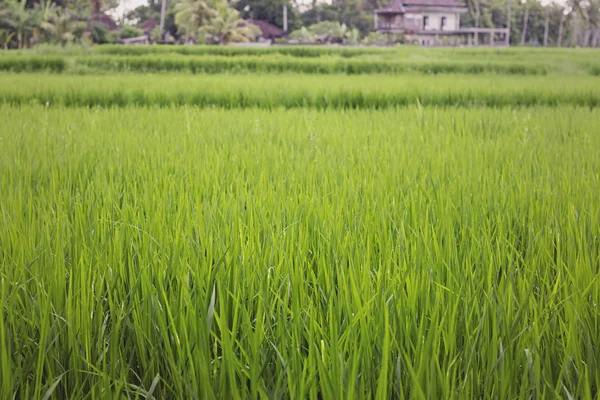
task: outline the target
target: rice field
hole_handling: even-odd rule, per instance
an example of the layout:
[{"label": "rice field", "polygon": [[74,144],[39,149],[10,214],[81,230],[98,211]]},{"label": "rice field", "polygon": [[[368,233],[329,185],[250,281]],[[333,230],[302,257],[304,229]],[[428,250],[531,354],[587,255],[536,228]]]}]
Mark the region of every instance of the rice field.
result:
[{"label": "rice field", "polygon": [[[457,72],[432,75],[421,72],[350,74],[225,72],[191,74],[182,71],[165,74],[103,69],[0,73],[0,398],[43,399],[273,399],[471,399],[596,399],[600,388],[600,130],[600,80],[591,74],[565,71],[538,75]],[[140,54],[111,54],[127,48],[97,47],[93,57],[146,57],[150,48],[139,47]],[[244,59],[256,53],[192,55]],[[409,50],[351,49],[385,53],[386,58]],[[492,53],[465,49],[453,57]],[[548,56],[568,58],[569,52],[558,50]],[[355,59],[365,54],[325,55]],[[426,49],[433,54],[451,54],[445,49]],[[150,57],[168,59],[158,48]],[[28,53],[0,57],[31,57]]]},{"label": "rice field", "polygon": [[417,48],[409,46],[396,48],[326,47],[301,47],[275,46],[267,48],[253,48],[218,46],[98,46],[93,48],[69,47],[45,47],[29,50],[0,53],[0,71],[23,72],[45,72],[74,74],[130,72],[144,73],[169,72],[203,74],[232,73],[261,73],[278,74],[282,73],[367,75],[372,74],[400,75],[408,73],[433,74],[471,74],[525,75],[529,76],[554,74],[598,76],[600,69],[600,59],[595,49],[487,49]]},{"label": "rice field", "polygon": [[417,105],[438,107],[489,107],[498,108],[546,106],[576,106],[594,108],[600,106],[600,78],[587,76],[559,76],[550,78],[539,76],[466,75],[462,74],[431,76],[420,74],[408,74],[399,76],[377,75],[346,76],[342,75],[329,76],[296,74],[227,74],[205,75],[171,74],[89,74],[78,76],[55,74],[12,74],[0,74],[0,102],[16,105],[38,104],[69,107],[190,106],[233,108],[260,108],[277,110],[283,108],[340,109],[387,109]]}]

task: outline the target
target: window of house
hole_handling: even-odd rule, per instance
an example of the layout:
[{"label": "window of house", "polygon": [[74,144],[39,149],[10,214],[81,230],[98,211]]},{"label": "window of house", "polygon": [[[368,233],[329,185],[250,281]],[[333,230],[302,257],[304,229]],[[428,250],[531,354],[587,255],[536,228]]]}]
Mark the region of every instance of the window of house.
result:
[{"label": "window of house", "polygon": [[429,17],[428,16],[424,16],[423,19],[423,29],[425,30],[428,26],[429,21]]},{"label": "window of house", "polygon": [[445,30],[444,29],[446,26],[447,20],[446,22],[446,17],[442,16],[444,17],[441,17],[441,30]]}]

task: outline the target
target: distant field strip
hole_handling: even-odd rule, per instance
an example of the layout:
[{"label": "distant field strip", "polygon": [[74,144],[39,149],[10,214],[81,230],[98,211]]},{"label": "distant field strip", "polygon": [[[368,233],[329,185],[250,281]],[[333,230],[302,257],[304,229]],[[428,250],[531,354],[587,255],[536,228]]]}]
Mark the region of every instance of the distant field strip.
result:
[{"label": "distant field strip", "polygon": [[59,73],[106,72],[167,72],[208,73],[231,72],[235,73],[244,72],[292,72],[312,74],[389,74],[394,75],[415,72],[430,74],[446,74],[455,73],[470,74],[493,73],[515,75],[543,75],[552,70],[548,66],[514,61],[468,61],[404,60],[344,58],[340,57],[301,58],[278,55],[242,55],[234,57],[220,56],[184,56],[177,54],[161,54],[163,55],[121,56],[93,55],[89,56],[51,56],[21,55],[0,57],[0,70],[15,72],[24,72],[45,71]]},{"label": "distant field strip", "polygon": [[[0,398],[40,398],[45,393],[59,399],[108,398],[207,399],[289,398],[294,399],[357,399],[596,398],[600,388],[600,201],[600,110],[572,106],[519,109],[414,107],[381,111],[220,109],[136,107],[104,109],[4,105],[0,105],[0,329]],[[186,84],[173,77],[75,78],[35,77],[4,76],[0,88],[23,86],[24,99],[38,84],[64,88],[57,101],[106,85],[111,91],[131,80],[142,86],[157,81],[152,91]]]},{"label": "distant field strip", "polygon": [[378,75],[368,75],[353,77],[286,74],[274,75],[230,75],[226,74],[185,76],[180,75],[138,74],[68,76],[39,74],[6,74],[0,74],[0,102],[16,105],[38,103],[54,106],[84,107],[160,106],[192,105],[204,107],[244,108],[291,108],[306,107],[322,109],[383,109],[417,104],[444,107],[519,107],[572,105],[586,107],[597,107],[600,103],[600,80],[594,77],[578,76],[550,78],[488,75],[474,76],[432,76],[414,75],[390,77]]}]

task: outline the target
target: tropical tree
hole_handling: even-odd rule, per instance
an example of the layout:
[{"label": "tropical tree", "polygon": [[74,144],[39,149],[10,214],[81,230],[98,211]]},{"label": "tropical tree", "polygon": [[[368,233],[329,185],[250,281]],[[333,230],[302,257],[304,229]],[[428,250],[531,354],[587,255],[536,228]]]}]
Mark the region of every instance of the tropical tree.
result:
[{"label": "tropical tree", "polygon": [[10,32],[14,32],[17,39],[17,45],[19,49],[26,47],[33,32],[36,25],[36,14],[27,9],[25,0],[7,0],[4,2],[4,6],[0,11],[0,25],[5,27]]},{"label": "tropical tree", "polygon": [[210,22],[213,18],[217,17],[217,13],[208,1],[204,0],[185,0],[175,5],[175,22],[178,27],[179,33],[189,38],[195,35],[200,27],[205,24]]},{"label": "tropical tree", "polygon": [[232,8],[225,2],[217,3],[216,14],[209,23],[202,26],[198,31],[200,35],[211,35],[219,44],[227,44],[233,42],[247,42],[256,36],[257,32],[254,28],[245,24],[239,13],[236,9]]},{"label": "tropical tree", "polygon": [[17,32],[8,32],[10,31],[4,29],[0,29],[0,44],[4,50],[8,49],[9,44],[15,36]]},{"label": "tropical tree", "polygon": [[56,4],[50,1],[44,1],[34,5],[34,9],[29,11],[34,14],[33,17],[37,25],[32,32],[36,42],[43,42],[41,41],[51,42],[55,33],[55,28],[53,20],[55,20],[60,8],[56,6]]}]

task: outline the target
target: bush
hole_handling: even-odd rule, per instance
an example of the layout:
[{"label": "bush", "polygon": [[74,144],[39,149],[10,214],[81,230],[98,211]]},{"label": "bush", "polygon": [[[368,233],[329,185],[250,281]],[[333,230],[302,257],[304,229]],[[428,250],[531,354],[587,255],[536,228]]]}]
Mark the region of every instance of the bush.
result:
[{"label": "bush", "polygon": [[125,39],[142,36],[144,34],[143,30],[140,29],[136,27],[127,25],[129,26],[124,26],[119,32],[119,39]]},{"label": "bush", "polygon": [[105,24],[98,22],[94,22],[91,26],[90,33],[90,37],[93,42],[97,44],[105,44],[109,42],[108,37],[109,32]]},{"label": "bush", "polygon": [[296,40],[300,43],[314,43],[316,38],[316,35],[312,32],[311,32],[305,27],[300,28],[302,29],[296,30],[290,33],[289,38],[291,40]]},{"label": "bush", "polygon": [[378,32],[372,32],[364,39],[364,43],[370,45],[385,45],[389,44],[389,40],[388,36],[382,33]]},{"label": "bush", "polygon": [[308,30],[317,36],[322,35],[328,35],[331,42],[340,42],[345,40],[347,32],[347,28],[345,24],[340,24],[334,21],[324,21],[312,25],[308,27]]}]

